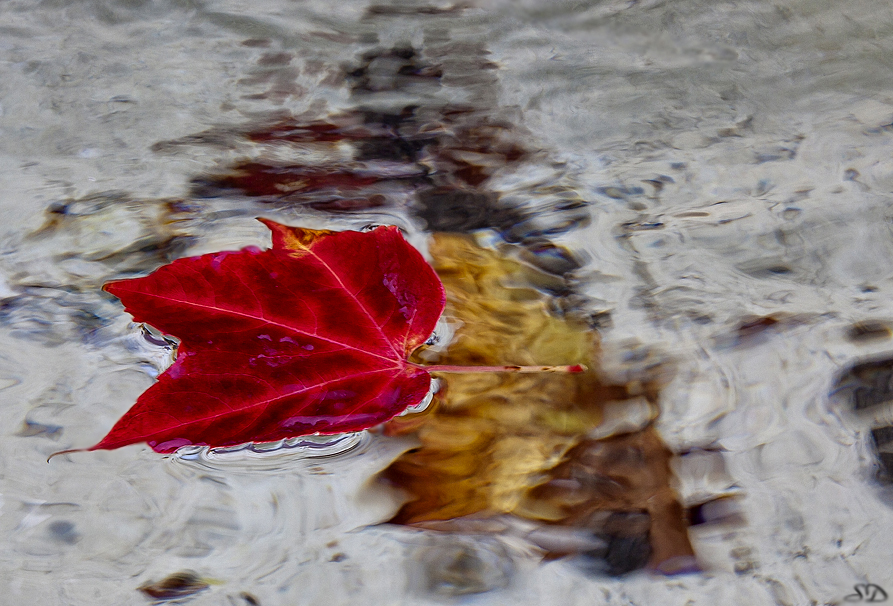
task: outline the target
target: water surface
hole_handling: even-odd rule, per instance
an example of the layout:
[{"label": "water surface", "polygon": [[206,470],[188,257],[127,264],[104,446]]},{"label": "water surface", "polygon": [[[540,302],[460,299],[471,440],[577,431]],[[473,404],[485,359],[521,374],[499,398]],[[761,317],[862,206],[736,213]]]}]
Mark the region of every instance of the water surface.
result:
[{"label": "water surface", "polygon": [[[866,582],[893,592],[889,561],[890,398],[891,194],[893,187],[893,9],[883,3],[654,1],[419,3],[220,1],[8,2],[0,8],[0,393],[4,434],[0,449],[0,586],[15,604],[147,604],[140,586],[189,570],[199,581],[189,604],[439,604],[463,597],[491,604],[783,604],[838,603]],[[626,386],[660,371],[657,431],[673,455],[671,479],[701,571],[669,577],[648,570],[630,548],[633,573],[613,577],[580,535],[573,557],[543,561],[544,548],[527,525],[443,532],[383,524],[399,511],[402,496],[372,479],[414,444],[408,440],[368,434],[321,454],[308,445],[261,456],[252,450],[162,457],[141,446],[44,460],[52,451],[94,444],[172,361],[172,345],[137,326],[100,287],[107,280],[144,274],[175,258],[268,243],[259,215],[309,227],[352,230],[379,223],[397,224],[423,250],[430,232],[467,233],[538,268],[554,312],[585,322],[600,334],[605,382]]]}]

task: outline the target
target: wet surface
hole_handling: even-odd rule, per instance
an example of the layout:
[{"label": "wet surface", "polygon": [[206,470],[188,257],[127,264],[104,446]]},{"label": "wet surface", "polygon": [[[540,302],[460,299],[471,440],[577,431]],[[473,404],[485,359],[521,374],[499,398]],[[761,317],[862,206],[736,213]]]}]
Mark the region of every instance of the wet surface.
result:
[{"label": "wet surface", "polygon": [[[301,602],[436,603],[469,596],[484,603],[838,603],[865,582],[890,590],[889,550],[893,357],[889,154],[893,101],[889,86],[890,10],[861,0],[841,10],[805,0],[781,7],[766,3],[341,3],[336,18],[329,3],[261,2],[247,10],[228,2],[6,3],[0,11],[4,84],[0,85],[0,391],[5,437],[0,467],[0,588],[20,603],[141,604],[150,599],[196,604]],[[495,353],[535,364],[589,342],[592,372],[579,382],[556,378],[490,384],[450,378],[425,410],[398,418],[391,427],[331,441],[303,440],[163,458],[141,447],[45,460],[51,452],[94,443],[174,359],[176,342],[132,324],[102,283],[147,273],[175,258],[268,243],[256,216],[328,230],[394,224],[456,283],[484,285],[429,349],[431,360],[484,360]],[[474,282],[462,270],[482,273],[487,253],[506,261],[493,281]],[[469,247],[452,260],[436,247],[452,238]],[[475,325],[490,300],[493,326]]]}]

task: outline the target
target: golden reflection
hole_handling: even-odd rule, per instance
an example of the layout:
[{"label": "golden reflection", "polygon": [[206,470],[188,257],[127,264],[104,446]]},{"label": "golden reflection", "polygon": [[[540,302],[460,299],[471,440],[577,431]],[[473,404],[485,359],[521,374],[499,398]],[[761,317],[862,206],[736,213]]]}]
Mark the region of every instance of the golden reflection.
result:
[{"label": "golden reflection", "polygon": [[[655,378],[639,377],[630,385],[603,384],[595,369],[599,346],[597,333],[570,319],[548,313],[548,297],[531,286],[549,279],[544,274],[499,252],[481,247],[472,235],[436,234],[430,246],[433,264],[447,291],[446,320],[452,324],[456,335],[444,351],[434,346],[417,351],[416,360],[430,364],[473,365],[525,365],[584,364],[589,370],[581,374],[492,374],[478,373],[442,375],[443,387],[428,410],[397,418],[386,426],[389,434],[414,434],[421,446],[402,455],[383,475],[412,496],[392,521],[399,523],[442,527],[445,522],[510,514],[543,523],[583,527],[593,532],[636,533],[650,538],[654,566],[676,556],[691,556],[681,508],[669,486],[669,452],[650,425],[654,415],[641,415],[642,398],[654,405],[659,385]],[[609,403],[612,410],[628,408],[630,422],[601,427],[604,409]]]}]

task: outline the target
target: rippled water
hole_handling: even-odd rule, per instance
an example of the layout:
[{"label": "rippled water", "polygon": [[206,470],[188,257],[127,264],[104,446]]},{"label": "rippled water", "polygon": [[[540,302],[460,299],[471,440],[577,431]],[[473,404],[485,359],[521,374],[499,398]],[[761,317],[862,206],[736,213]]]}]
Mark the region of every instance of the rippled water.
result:
[{"label": "rippled water", "polygon": [[[157,596],[178,596],[192,604],[435,604],[463,599],[490,604],[821,604],[872,599],[893,588],[890,560],[893,394],[891,191],[893,187],[893,8],[882,2],[535,1],[438,3],[140,0],[7,2],[0,5],[0,387],[3,439],[0,445],[0,601],[12,604],[143,604],[152,599],[145,587],[179,573]],[[141,446],[45,459],[57,450],[93,445],[171,362],[174,344],[132,322],[101,284],[148,272],[175,258],[269,242],[258,215],[309,227],[341,229],[396,223],[424,251],[430,232],[467,233],[542,270],[536,283],[556,313],[586,322],[600,333],[604,381],[629,387],[661,376],[658,396],[608,409],[590,447],[653,422],[673,457],[663,483],[673,487],[700,570],[686,560],[675,577],[655,571],[658,521],[628,513],[621,531],[549,526],[510,516],[438,530],[391,524],[407,496],[376,478],[416,442],[379,433],[291,443],[218,452],[192,449],[167,458]],[[651,551],[636,538],[643,518]]]}]

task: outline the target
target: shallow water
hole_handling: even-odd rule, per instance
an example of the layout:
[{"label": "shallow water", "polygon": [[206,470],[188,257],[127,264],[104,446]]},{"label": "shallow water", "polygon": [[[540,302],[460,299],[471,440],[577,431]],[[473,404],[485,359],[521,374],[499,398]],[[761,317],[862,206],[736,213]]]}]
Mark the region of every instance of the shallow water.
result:
[{"label": "shallow water", "polygon": [[[189,604],[426,604],[466,599],[489,604],[799,604],[840,602],[866,583],[893,592],[889,560],[891,449],[890,364],[864,362],[891,359],[891,190],[893,186],[893,8],[878,2],[632,2],[326,3],[196,1],[7,2],[0,6],[0,395],[4,437],[0,446],[0,586],[11,604],[143,604],[150,599],[137,588],[191,570],[205,589],[188,596]],[[370,432],[321,451],[308,444],[271,452],[185,452],[167,458],[141,446],[45,459],[55,451],[94,444],[172,361],[172,344],[134,324],[101,286],[107,280],[142,275],[175,258],[270,243],[258,215],[297,225],[335,230],[396,223],[424,251],[431,231],[468,233],[543,270],[535,286],[548,293],[553,309],[599,330],[605,381],[626,386],[660,374],[658,432],[674,455],[672,484],[691,524],[687,531],[701,570],[675,576],[657,574],[632,555],[634,572],[616,577],[583,555],[599,537],[574,535],[577,556],[543,560],[546,548],[528,523],[499,518],[497,526],[442,532],[389,524],[406,497],[374,479],[415,442]],[[625,406],[600,437],[650,422]]]}]

